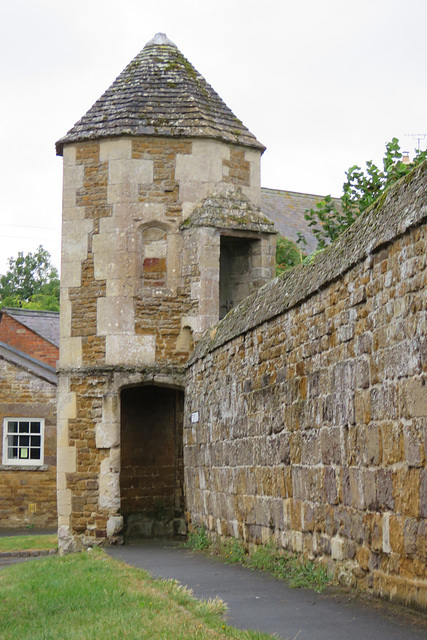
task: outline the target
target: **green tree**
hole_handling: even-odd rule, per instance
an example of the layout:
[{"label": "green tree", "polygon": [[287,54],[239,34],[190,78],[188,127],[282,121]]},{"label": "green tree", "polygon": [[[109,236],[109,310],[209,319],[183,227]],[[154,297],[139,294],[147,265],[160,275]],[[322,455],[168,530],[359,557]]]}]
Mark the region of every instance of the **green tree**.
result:
[{"label": "green tree", "polygon": [[286,270],[302,262],[304,256],[300,248],[291,240],[285,237],[279,235],[277,238],[276,253],[276,277]]},{"label": "green tree", "polygon": [[[427,159],[427,151],[417,151],[413,162],[409,163],[401,162],[402,155],[398,139],[394,137],[386,146],[382,170],[371,161],[366,161],[366,170],[364,171],[357,165],[350,167],[346,173],[347,179],[343,186],[343,194],[340,200],[340,206],[336,206],[336,200],[329,195],[317,203],[315,208],[306,211],[305,218],[317,240],[317,250],[323,249],[334,240],[354,222],[356,218],[380,196],[389,186],[408,173],[416,166]],[[302,246],[307,243],[300,232],[298,242]]]},{"label": "green tree", "polygon": [[60,283],[57,269],[51,263],[51,255],[40,245],[35,253],[24,254],[20,251],[17,258],[9,258],[9,268],[6,274],[0,276],[0,307],[9,307],[59,311],[59,295]]}]

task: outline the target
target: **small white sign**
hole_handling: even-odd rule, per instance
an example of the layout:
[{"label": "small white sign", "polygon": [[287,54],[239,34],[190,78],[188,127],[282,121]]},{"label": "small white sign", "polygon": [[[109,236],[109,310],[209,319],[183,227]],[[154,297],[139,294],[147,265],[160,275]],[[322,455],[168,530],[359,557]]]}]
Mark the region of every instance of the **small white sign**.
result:
[{"label": "small white sign", "polygon": [[199,412],[197,411],[193,412],[192,411],[191,418],[191,422],[194,423],[198,423],[199,421]]}]

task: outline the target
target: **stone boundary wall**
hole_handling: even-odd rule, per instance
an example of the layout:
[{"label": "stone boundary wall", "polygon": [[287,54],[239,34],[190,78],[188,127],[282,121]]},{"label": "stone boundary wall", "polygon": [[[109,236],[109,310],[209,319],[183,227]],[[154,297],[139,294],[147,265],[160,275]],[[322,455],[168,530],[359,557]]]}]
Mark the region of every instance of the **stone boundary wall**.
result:
[{"label": "stone boundary wall", "polygon": [[187,515],[190,525],[203,525],[219,535],[240,537],[249,543],[274,541],[286,549],[296,550],[327,563],[340,581],[426,608],[427,602],[426,547],[427,485],[426,455],[427,445],[427,166],[426,162],[392,188],[333,245],[317,256],[309,267],[298,267],[269,283],[238,306],[202,338],[191,359],[188,372],[184,434],[184,456]]}]

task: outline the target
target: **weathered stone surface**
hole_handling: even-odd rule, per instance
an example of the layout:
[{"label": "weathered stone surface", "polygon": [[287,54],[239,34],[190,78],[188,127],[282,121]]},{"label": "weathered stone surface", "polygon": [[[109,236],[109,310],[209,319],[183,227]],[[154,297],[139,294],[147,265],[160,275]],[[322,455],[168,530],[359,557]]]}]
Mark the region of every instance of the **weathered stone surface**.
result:
[{"label": "weathered stone surface", "polygon": [[[396,594],[406,601],[425,603],[425,545],[425,522],[427,507],[425,383],[421,369],[424,357],[426,261],[421,257],[427,249],[425,165],[413,174],[414,184],[402,183],[372,210],[348,238],[327,250],[316,270],[299,268],[262,288],[257,295],[247,299],[201,340],[190,360],[187,382],[187,417],[195,406],[209,407],[190,431],[193,442],[203,438],[203,457],[197,448],[183,453],[187,472],[187,507],[190,519],[213,530],[229,531],[237,525],[244,527],[247,542],[260,542],[265,528],[286,547],[333,559],[343,579],[383,594]],[[214,478],[230,470],[239,470],[239,482],[229,481],[219,490]],[[203,471],[205,501],[190,480],[193,471]],[[283,497],[283,519],[271,505],[275,497]],[[232,434],[245,436],[243,447],[230,447]],[[284,463],[282,483],[275,480],[275,467]],[[237,497],[232,510],[225,499],[226,490]],[[281,461],[277,441],[285,443],[286,454]],[[415,244],[419,248],[415,262],[411,252]],[[328,276],[341,270],[339,280]],[[244,498],[247,509],[239,507]],[[183,430],[190,432],[188,421]]]}]

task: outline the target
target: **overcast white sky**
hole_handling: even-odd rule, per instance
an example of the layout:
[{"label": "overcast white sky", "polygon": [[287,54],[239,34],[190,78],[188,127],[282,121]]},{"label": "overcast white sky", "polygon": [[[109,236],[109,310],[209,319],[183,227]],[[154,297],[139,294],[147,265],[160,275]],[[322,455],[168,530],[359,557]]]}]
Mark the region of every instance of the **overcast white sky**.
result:
[{"label": "overcast white sky", "polygon": [[51,253],[54,264],[59,267],[62,172],[62,158],[55,156],[54,144],[81,117],[156,32],[165,32],[249,129],[268,147],[262,159],[262,186],[326,195],[340,195],[347,167],[371,159],[380,163],[386,142],[396,135],[404,149],[412,152],[418,141],[404,134],[427,133],[426,35],[427,0],[215,0],[69,0],[13,0],[3,4],[0,13],[1,98],[0,102],[1,182],[0,236],[0,274],[6,271],[8,257],[35,250],[40,243]]}]

